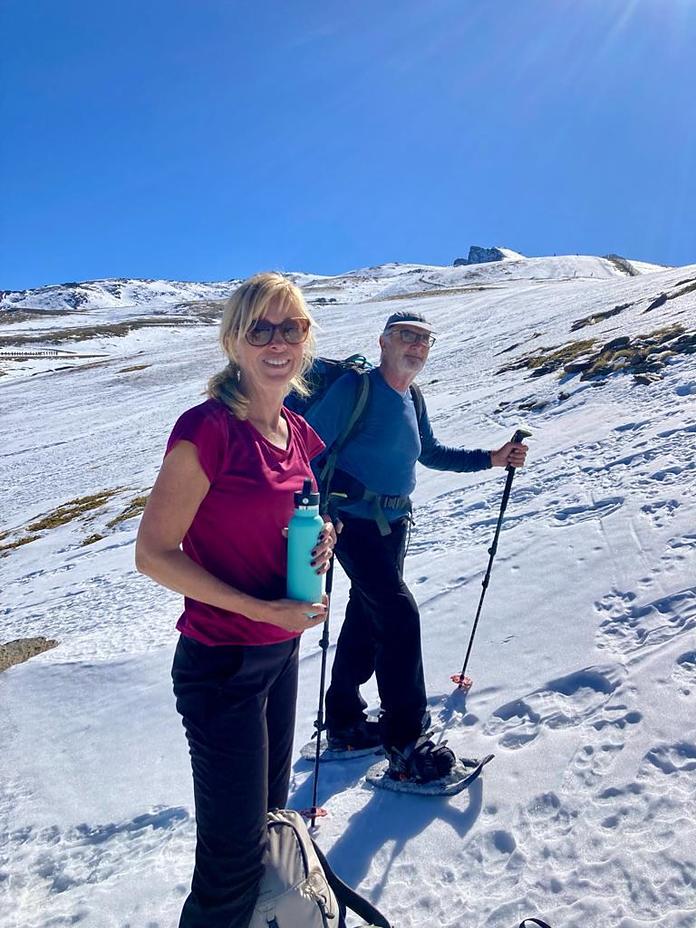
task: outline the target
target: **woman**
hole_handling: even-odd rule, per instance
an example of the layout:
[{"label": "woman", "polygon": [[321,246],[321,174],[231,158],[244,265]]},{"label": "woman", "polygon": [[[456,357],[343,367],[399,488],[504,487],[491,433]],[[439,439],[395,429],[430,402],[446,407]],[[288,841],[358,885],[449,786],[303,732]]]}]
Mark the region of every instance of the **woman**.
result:
[{"label": "woman", "polygon": [[[324,445],[304,420],[281,406],[290,388],[307,392],[301,376],[313,359],[312,320],[299,289],[279,274],[263,273],[245,281],[226,304],[219,337],[230,363],[208,383],[208,400],[184,413],[173,428],[163,463],[142,519],[136,547],[136,567],[164,586],[185,594],[185,608],[177,626],[180,633],[172,671],[175,695],[188,740],[193,773],[197,831],[196,859],[191,891],[181,914],[180,928],[247,928],[255,905],[265,843],[267,809],[286,805],[295,717],[299,634],[326,620],[326,603],[295,602],[285,598],[286,544],[283,534],[293,511],[293,494],[311,474],[310,461]],[[336,536],[328,523],[314,550],[313,564],[319,574],[326,572]]]}]

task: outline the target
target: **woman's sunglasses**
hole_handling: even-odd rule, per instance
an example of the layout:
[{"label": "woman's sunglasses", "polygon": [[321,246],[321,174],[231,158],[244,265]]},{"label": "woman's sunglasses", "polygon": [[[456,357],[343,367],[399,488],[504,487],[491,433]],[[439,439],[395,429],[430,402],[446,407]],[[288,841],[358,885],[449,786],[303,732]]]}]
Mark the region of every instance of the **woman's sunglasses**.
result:
[{"label": "woman's sunglasses", "polygon": [[247,342],[253,346],[260,347],[270,344],[274,337],[276,330],[280,332],[282,339],[288,344],[294,345],[304,343],[309,335],[310,321],[305,317],[290,317],[277,324],[272,323],[265,319],[261,318],[256,321],[254,325],[245,335]]}]

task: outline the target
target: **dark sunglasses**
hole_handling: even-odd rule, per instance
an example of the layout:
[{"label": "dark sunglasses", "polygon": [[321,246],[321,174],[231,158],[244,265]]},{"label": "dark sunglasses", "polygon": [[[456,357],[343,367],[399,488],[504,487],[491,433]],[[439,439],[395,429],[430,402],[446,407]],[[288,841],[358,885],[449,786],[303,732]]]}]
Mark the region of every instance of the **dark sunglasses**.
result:
[{"label": "dark sunglasses", "polygon": [[277,325],[263,318],[257,320],[254,325],[245,335],[247,342],[253,346],[260,347],[271,344],[277,329],[280,333],[282,339],[288,344],[296,345],[305,342],[309,334],[310,322],[306,317],[289,317]]},{"label": "dark sunglasses", "polygon": [[412,344],[421,343],[431,347],[436,341],[435,337],[427,333],[417,332],[399,327],[392,327],[390,334],[398,334],[402,342],[406,344]]}]

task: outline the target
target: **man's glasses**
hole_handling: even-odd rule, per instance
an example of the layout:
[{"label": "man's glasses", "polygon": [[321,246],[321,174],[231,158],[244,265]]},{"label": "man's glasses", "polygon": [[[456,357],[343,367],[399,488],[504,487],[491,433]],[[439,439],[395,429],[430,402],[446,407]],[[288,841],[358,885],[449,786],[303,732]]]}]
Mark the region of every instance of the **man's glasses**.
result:
[{"label": "man's glasses", "polygon": [[272,323],[265,319],[261,318],[257,320],[252,328],[247,332],[245,337],[248,343],[256,347],[265,346],[271,343],[277,329],[282,338],[287,344],[295,345],[305,342],[309,334],[310,322],[306,317],[290,317],[277,324]]},{"label": "man's glasses", "polygon": [[430,348],[436,341],[435,337],[427,333],[422,332],[418,332],[400,327],[393,327],[389,334],[398,334],[402,342],[406,344],[425,344]]}]

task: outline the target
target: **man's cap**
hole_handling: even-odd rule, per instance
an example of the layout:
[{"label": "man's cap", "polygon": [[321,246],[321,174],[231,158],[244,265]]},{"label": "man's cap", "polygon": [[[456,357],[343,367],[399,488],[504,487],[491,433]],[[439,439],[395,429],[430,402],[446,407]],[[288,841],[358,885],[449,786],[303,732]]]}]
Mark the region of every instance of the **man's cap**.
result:
[{"label": "man's cap", "polygon": [[385,324],[385,331],[394,326],[408,325],[430,333],[434,332],[432,324],[428,322],[422,314],[410,311],[398,311],[389,316]]}]

